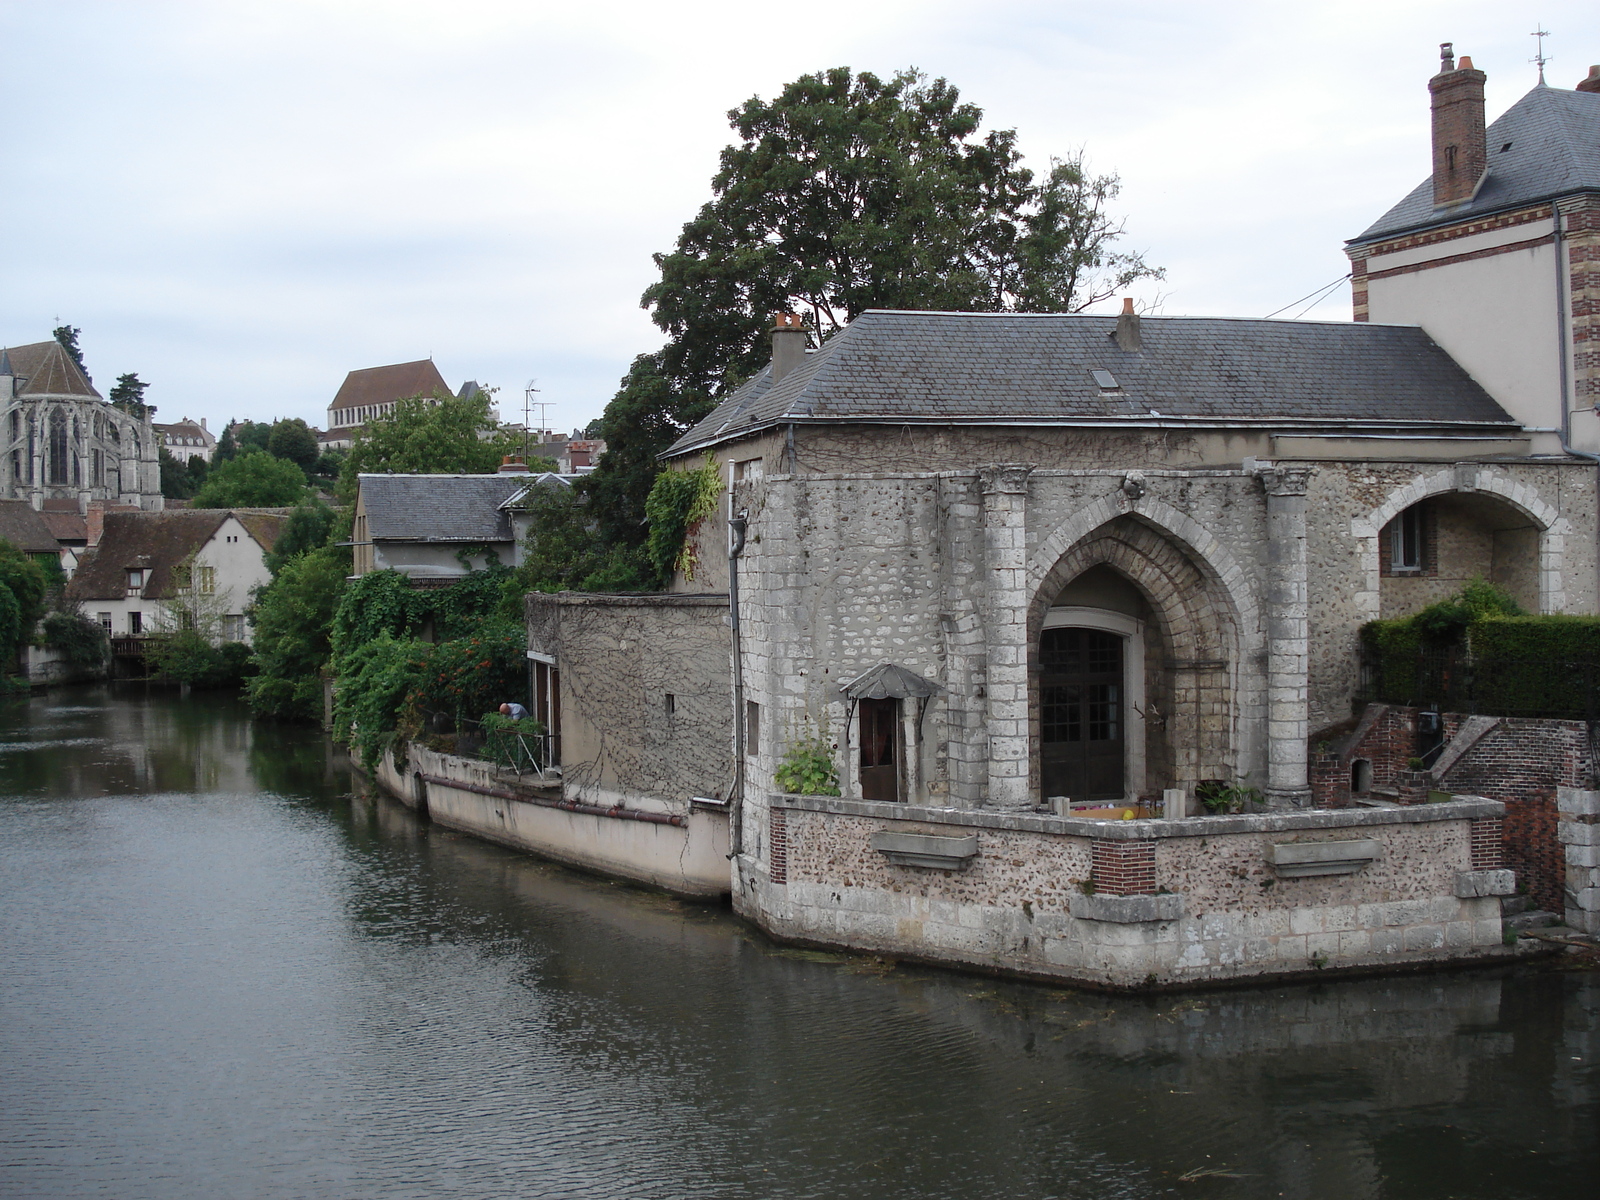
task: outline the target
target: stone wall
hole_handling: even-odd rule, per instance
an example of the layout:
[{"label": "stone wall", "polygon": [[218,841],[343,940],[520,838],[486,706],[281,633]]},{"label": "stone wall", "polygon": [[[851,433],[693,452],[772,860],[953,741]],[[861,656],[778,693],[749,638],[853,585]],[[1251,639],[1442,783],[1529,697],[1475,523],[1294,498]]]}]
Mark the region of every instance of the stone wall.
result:
[{"label": "stone wall", "polygon": [[1558,790],[1559,838],[1563,852],[1565,871],[1563,903],[1566,922],[1571,927],[1590,934],[1600,934],[1600,792],[1585,789],[1563,788]]},{"label": "stone wall", "polygon": [[725,595],[608,596],[532,594],[526,600],[530,650],[555,658],[560,673],[562,770],[567,797],[587,803],[640,805],[671,812],[684,812],[692,796],[726,798],[731,780],[731,724],[730,639]]},{"label": "stone wall", "polygon": [[[1511,890],[1511,875],[1472,847],[1475,824],[1497,822],[1503,805],[1478,798],[1415,808],[1118,822],[917,808],[829,798],[771,796],[768,801],[781,820],[783,875],[751,872],[734,896],[737,909],[779,937],[1115,987],[1155,986],[1482,958],[1504,955],[1497,895]],[[944,868],[896,861],[887,849],[909,845],[947,856]],[[1115,895],[1141,876],[1129,863],[1150,853],[1155,865],[1140,893]],[[1339,874],[1303,874],[1306,860]]]}]

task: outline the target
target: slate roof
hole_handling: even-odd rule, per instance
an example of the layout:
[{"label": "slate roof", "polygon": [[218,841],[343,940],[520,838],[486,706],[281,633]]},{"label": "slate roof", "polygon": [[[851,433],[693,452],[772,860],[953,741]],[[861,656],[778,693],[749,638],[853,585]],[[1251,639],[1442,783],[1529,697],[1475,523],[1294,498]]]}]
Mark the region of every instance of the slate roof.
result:
[{"label": "slate roof", "polygon": [[26,379],[19,392],[18,396],[76,396],[97,399],[102,398],[87,377],[57,341],[50,341],[6,348],[5,353],[15,375]]},{"label": "slate roof", "polygon": [[529,484],[528,474],[453,475],[443,474],[361,474],[359,483],[369,538],[374,541],[405,541],[435,543],[471,543],[513,541],[513,534],[502,504]]},{"label": "slate roof", "polygon": [[[677,455],[771,425],[792,423],[1125,424],[1136,426],[1178,423],[1302,425],[1363,423],[1389,428],[1439,425],[1520,428],[1505,411],[1421,329],[1405,326],[1212,318],[1142,318],[1140,351],[1125,352],[1112,340],[1117,318],[1081,315],[869,311],[863,314],[774,386],[768,368],[741,387],[665,452]],[[1119,388],[1106,392],[1090,373],[1109,370]]]},{"label": "slate roof", "polygon": [[25,553],[58,553],[61,547],[42,514],[33,509],[28,501],[21,500],[0,500],[0,537]]},{"label": "slate roof", "polygon": [[354,370],[349,373],[329,406],[331,411],[358,406],[383,404],[418,395],[430,396],[437,390],[450,391],[431,358],[412,362]]},{"label": "slate roof", "polygon": [[1580,92],[1539,85],[1526,94],[1487,128],[1488,174],[1470,202],[1441,211],[1434,210],[1431,175],[1349,244],[1355,245],[1430,226],[1448,224],[1586,190],[1600,190],[1600,93]]},{"label": "slate roof", "polygon": [[174,595],[172,569],[207,544],[230,515],[237,517],[258,543],[270,524],[273,541],[286,518],[284,510],[184,509],[159,512],[106,512],[100,542],[80,564],[66,591],[69,597],[78,600],[119,599],[126,596],[126,569],[137,567],[151,571],[141,595],[148,599],[168,599]]}]

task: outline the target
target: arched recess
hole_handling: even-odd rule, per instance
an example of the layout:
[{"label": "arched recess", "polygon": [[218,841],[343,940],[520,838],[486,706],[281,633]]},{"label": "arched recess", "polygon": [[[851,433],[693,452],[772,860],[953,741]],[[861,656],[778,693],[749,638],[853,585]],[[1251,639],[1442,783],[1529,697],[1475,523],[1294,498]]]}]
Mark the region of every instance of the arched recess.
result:
[{"label": "arched recess", "polygon": [[1538,530],[1538,607],[1541,614],[1565,611],[1564,561],[1565,539],[1570,523],[1530,485],[1515,480],[1487,465],[1457,464],[1422,477],[1395,491],[1364,517],[1352,520],[1352,534],[1359,544],[1365,588],[1354,597],[1361,621],[1377,619],[1382,615],[1382,558],[1380,540],[1384,529],[1398,515],[1422,501],[1448,494],[1487,496],[1521,514]]},{"label": "arched recess", "polygon": [[[1240,733],[1260,724],[1261,682],[1251,667],[1259,641],[1254,599],[1220,546],[1209,537],[1210,561],[1170,528],[1160,527],[1145,508],[1112,502],[1109,515],[1105,505],[1091,506],[1045,543],[1034,564],[1093,514],[1106,518],[1069,542],[1042,571],[1030,571],[1034,584],[1028,620],[1030,657],[1030,726],[1035,787],[1040,786],[1041,699],[1039,651],[1041,636],[1055,602],[1071,582],[1096,567],[1109,568],[1136,588],[1148,607],[1145,636],[1144,791],[1149,793],[1210,778],[1231,778],[1257,764],[1255,746],[1245,744]],[[1229,571],[1238,584],[1231,592],[1222,571]]]}]

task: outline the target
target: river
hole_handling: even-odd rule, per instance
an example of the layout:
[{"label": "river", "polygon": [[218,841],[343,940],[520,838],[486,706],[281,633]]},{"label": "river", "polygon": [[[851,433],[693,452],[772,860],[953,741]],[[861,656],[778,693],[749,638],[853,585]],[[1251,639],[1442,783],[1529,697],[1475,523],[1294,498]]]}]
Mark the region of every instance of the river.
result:
[{"label": "river", "polygon": [[912,1198],[1181,1197],[1585,1198],[1600,1191],[1600,973],[1544,966],[1130,999],[1006,982],[776,946],[725,912],[588,877],[449,833],[353,786],[348,766],[317,732],[256,724],[233,699],[97,687],[60,691],[0,708],[0,1196],[153,1198],[298,1197]]}]

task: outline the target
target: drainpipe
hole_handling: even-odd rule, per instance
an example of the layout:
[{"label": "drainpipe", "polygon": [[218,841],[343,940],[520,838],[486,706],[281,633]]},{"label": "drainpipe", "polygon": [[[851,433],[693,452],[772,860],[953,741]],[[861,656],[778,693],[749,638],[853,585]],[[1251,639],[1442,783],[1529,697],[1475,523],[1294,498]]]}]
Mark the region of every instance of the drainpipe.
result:
[{"label": "drainpipe", "polygon": [[729,593],[731,640],[731,662],[733,705],[733,743],[734,759],[731,792],[729,797],[730,847],[728,858],[733,859],[742,853],[742,809],[745,791],[745,752],[744,687],[742,668],[742,637],[740,620],[738,564],[746,541],[747,511],[742,509],[729,519]]}]

